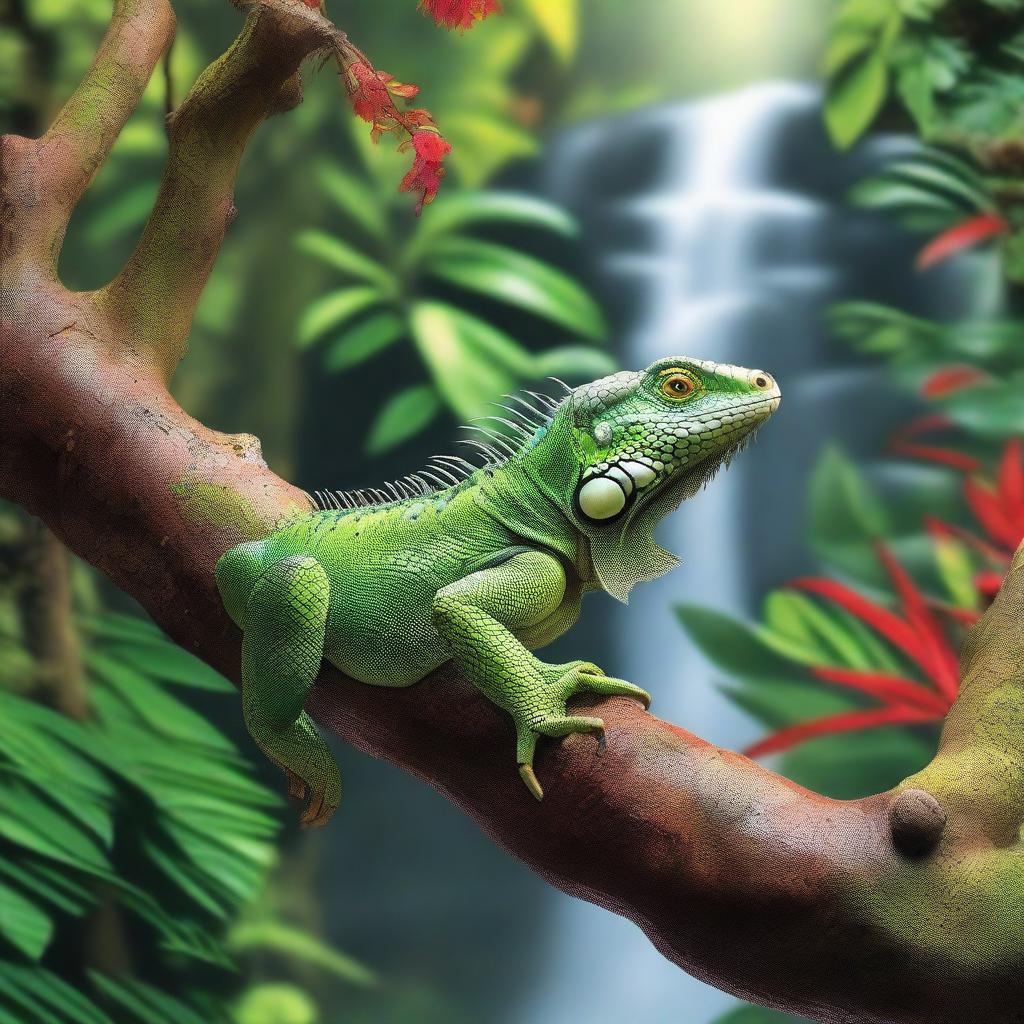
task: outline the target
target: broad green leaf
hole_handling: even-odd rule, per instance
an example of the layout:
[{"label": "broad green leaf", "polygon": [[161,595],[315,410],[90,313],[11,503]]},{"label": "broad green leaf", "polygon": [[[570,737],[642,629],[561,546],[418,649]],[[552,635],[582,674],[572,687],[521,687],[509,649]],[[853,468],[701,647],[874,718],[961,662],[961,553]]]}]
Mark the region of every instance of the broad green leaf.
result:
[{"label": "broad green leaf", "polygon": [[852,697],[845,691],[815,683],[786,682],[776,681],[768,685],[754,681],[721,685],[720,689],[729,700],[751,717],[773,731],[813,718],[843,712],[855,706]]},{"label": "broad green leaf", "polygon": [[844,68],[850,61],[859,56],[872,47],[875,38],[871,33],[856,28],[833,31],[829,38],[823,63],[823,69],[826,76],[834,76]]},{"label": "broad green leaf", "polygon": [[446,304],[434,302],[419,302],[413,306],[410,321],[413,338],[442,398],[459,418],[468,420],[485,412],[487,403],[514,389],[519,379],[529,372],[531,361],[529,354],[509,337],[478,318]]},{"label": "broad green leaf", "polygon": [[428,214],[420,219],[417,229],[403,257],[408,262],[412,262],[438,238],[449,233],[482,224],[508,223],[553,231],[565,237],[575,237],[578,233],[578,226],[575,220],[562,208],[544,200],[527,194],[511,192],[463,190],[445,195],[431,206]]},{"label": "broad green leaf", "polygon": [[302,251],[321,260],[328,265],[342,272],[364,280],[379,287],[384,292],[394,294],[397,286],[395,275],[387,268],[353,246],[326,232],[315,229],[310,229],[300,233],[296,239],[296,246]]},{"label": "broad green leaf", "polygon": [[676,615],[685,630],[704,655],[716,666],[736,678],[766,683],[789,682],[801,675],[801,669],[772,650],[746,623],[709,608],[688,604],[675,605]]},{"label": "broad green leaf", "polygon": [[344,170],[337,165],[324,162],[317,166],[316,177],[320,185],[335,204],[365,230],[368,234],[381,241],[387,241],[390,236],[386,210],[375,191],[361,178]]},{"label": "broad green leaf", "polygon": [[566,64],[571,60],[576,50],[578,27],[578,0],[524,0],[524,6],[558,57]]},{"label": "broad green leaf", "polygon": [[382,312],[372,316],[351,328],[331,343],[324,359],[324,367],[331,372],[342,372],[378,354],[397,341],[406,333],[406,324],[396,313]]},{"label": "broad green leaf", "polygon": [[429,385],[417,385],[404,390],[395,395],[385,403],[370,430],[366,443],[366,452],[371,455],[378,455],[394,447],[423,430],[434,420],[440,410],[440,404],[436,391]]},{"label": "broad green leaf", "polygon": [[31,960],[38,960],[48,946],[53,934],[54,926],[50,917],[34,903],[17,890],[0,881],[0,934],[12,945]]},{"label": "broad green leaf", "polygon": [[768,595],[764,603],[766,628],[758,632],[762,639],[785,656],[793,657],[807,664],[868,670],[874,666],[854,637],[832,616],[807,595],[782,589]]},{"label": "broad green leaf", "polygon": [[595,340],[606,338],[607,328],[601,311],[580,285],[561,271],[533,257],[501,245],[470,238],[446,238],[434,247],[425,263],[425,270],[457,285],[522,308],[541,317],[549,319]]},{"label": "broad green leaf", "polygon": [[808,497],[810,530],[815,547],[826,550],[831,546],[853,544],[869,544],[886,535],[890,527],[884,505],[867,483],[858,469],[838,446],[829,446],[817,464],[811,478]]},{"label": "broad green leaf", "polygon": [[236,952],[269,952],[322,969],[353,984],[365,987],[375,985],[378,979],[374,972],[357,960],[322,942],[306,932],[277,921],[263,921],[243,922],[232,928],[228,936],[228,947]]},{"label": "broad green leaf", "polygon": [[933,758],[938,731],[937,724],[933,727],[886,726],[845,735],[833,735],[810,740],[783,755],[777,769],[790,779],[834,799],[855,799],[886,791],[923,768]]},{"label": "broad green leaf", "polygon": [[150,677],[169,683],[192,688],[224,693],[233,692],[235,688],[225,677],[190,653],[161,636],[152,643],[119,643],[103,648],[103,652],[112,659],[123,663]]},{"label": "broad green leaf", "polygon": [[978,609],[979,593],[974,582],[975,568],[964,544],[952,539],[940,538],[935,541],[935,560],[939,575],[952,601],[957,607],[974,610]]},{"label": "broad green leaf", "polygon": [[[491,112],[478,108],[473,111],[447,113],[444,117],[444,132],[454,147],[450,158],[461,182],[472,188],[480,187],[490,180],[496,170],[511,159],[535,156],[539,149],[539,142],[534,135],[510,119],[502,109]],[[430,208],[424,214],[424,218],[430,218]],[[488,69],[488,74],[494,74],[493,69]]]},{"label": "broad green leaf", "polygon": [[532,375],[537,378],[554,377],[563,378],[570,382],[577,381],[584,383],[616,372],[618,365],[614,359],[605,352],[592,347],[582,346],[560,346],[540,352],[534,357]]},{"label": "broad green leaf", "polygon": [[884,56],[877,51],[873,51],[841,72],[829,88],[825,106],[825,122],[832,140],[841,149],[847,149],[864,133],[879,111],[886,97],[888,89],[888,70]]},{"label": "broad green leaf", "polygon": [[308,306],[300,320],[297,333],[297,343],[300,348],[308,347],[329,330],[337,329],[363,311],[385,300],[386,296],[378,287],[360,286],[336,290],[316,300]]}]

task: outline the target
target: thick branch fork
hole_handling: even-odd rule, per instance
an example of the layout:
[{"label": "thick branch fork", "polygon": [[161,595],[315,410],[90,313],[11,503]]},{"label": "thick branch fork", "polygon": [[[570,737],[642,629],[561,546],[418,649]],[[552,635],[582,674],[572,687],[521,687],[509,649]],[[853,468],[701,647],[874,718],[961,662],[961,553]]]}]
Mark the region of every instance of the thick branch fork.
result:
[{"label": "thick branch fork", "polygon": [[[325,672],[309,704],[320,722],[357,746],[426,779],[471,815],[490,836],[563,890],[633,919],[672,962],[727,991],[821,1021],[948,1024],[1020,1022],[1024,995],[1024,870],[1019,834],[1024,814],[1024,557],[1019,555],[999,596],[966,645],[961,696],[949,716],[935,761],[892,793],[844,803],[822,798],[616,698],[599,706],[609,732],[605,753],[583,736],[545,744],[537,760],[548,794],[539,806],[495,749],[512,749],[512,725],[453,671],[443,670],[408,690],[378,689]],[[167,392],[167,379],[182,354],[189,320],[230,218],[232,184],[246,143],[264,117],[296,101],[301,60],[330,47],[338,30],[298,0],[253,2],[238,40],[199,79],[171,125],[171,148],[159,198],[138,247],[118,279],[97,293],[71,294],[57,282],[54,268],[67,217],[128,116],[174,29],[167,0],[117,0],[109,32],[87,77],[43,140],[3,138],[0,156],[0,493],[41,518],[64,542],[138,600],[175,639],[233,678],[238,673],[238,637],[216,594],[212,568],[223,550],[310,506],[305,495],[269,471],[253,437],[218,434],[189,417]]]}]

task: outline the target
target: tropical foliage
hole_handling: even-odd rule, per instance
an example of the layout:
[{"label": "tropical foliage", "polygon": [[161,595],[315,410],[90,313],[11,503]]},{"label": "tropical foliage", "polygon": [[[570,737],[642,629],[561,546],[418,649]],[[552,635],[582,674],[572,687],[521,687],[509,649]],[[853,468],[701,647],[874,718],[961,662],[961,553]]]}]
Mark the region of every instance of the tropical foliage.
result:
[{"label": "tropical foliage", "polygon": [[[309,304],[297,329],[299,345],[324,344],[324,366],[333,373],[347,371],[400,342],[412,342],[426,371],[426,380],[398,391],[383,405],[365,443],[370,454],[384,451],[429,426],[444,407],[462,421],[481,415],[489,402],[531,381],[554,375],[580,379],[609,372],[615,366],[606,354],[583,343],[604,339],[606,327],[600,310],[579,284],[549,263],[518,248],[476,236],[479,228],[509,227],[535,235],[544,232],[571,239],[577,234],[574,222],[563,211],[539,199],[504,191],[462,191],[438,201],[428,217],[414,223],[393,215],[391,195],[337,166],[324,164],[317,178],[339,212],[344,228],[336,233],[306,228],[295,241],[301,251],[326,265],[346,283]],[[578,335],[577,343],[538,350],[522,344],[481,314],[480,300],[515,307],[554,330]]]}]

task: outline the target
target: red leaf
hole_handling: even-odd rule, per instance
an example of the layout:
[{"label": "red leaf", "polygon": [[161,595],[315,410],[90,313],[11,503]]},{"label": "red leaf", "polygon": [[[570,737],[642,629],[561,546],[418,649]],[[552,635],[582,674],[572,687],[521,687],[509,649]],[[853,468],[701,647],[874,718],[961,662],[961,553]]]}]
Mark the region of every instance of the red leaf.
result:
[{"label": "red leaf", "polygon": [[963,453],[950,449],[934,446],[919,445],[900,441],[893,441],[889,447],[891,452],[913,458],[940,464],[965,472],[975,472],[981,467],[977,459]]},{"label": "red leaf", "polygon": [[1019,438],[1013,438],[1006,444],[1001,461],[998,476],[998,487],[1001,498],[1007,507],[1016,506],[1018,514],[1024,513],[1024,446]]},{"label": "red leaf", "polygon": [[811,738],[873,728],[884,725],[932,721],[942,716],[918,709],[890,706],[882,708],[847,712],[803,722],[777,731],[748,747],[744,752],[749,757],[758,757],[783,751]]},{"label": "red leaf", "polygon": [[950,427],[952,423],[947,416],[941,413],[930,413],[916,418],[907,423],[895,436],[899,438],[906,438],[936,430],[944,429]]},{"label": "red leaf", "polygon": [[812,674],[823,681],[835,683],[867,694],[890,705],[899,706],[911,706],[943,716],[949,708],[949,703],[921,684],[901,677],[878,673],[821,666],[810,669]]},{"label": "red leaf", "polygon": [[975,480],[967,480],[964,489],[965,497],[972,511],[990,537],[1010,550],[1014,550],[1021,542],[1021,534],[1017,527],[1009,520],[995,493],[986,486]]},{"label": "red leaf", "polygon": [[955,699],[959,689],[958,658],[940,627],[931,614],[924,597],[911,578],[885,545],[877,544],[878,555],[895,586],[900,597],[909,623],[925,641],[923,645],[924,663],[919,662],[940,691],[949,698],[950,702]]},{"label": "red leaf", "polygon": [[1009,225],[1002,217],[994,213],[985,213],[962,222],[936,236],[919,254],[916,265],[919,270],[926,269],[975,244],[1009,231]]},{"label": "red leaf", "polygon": [[928,377],[921,386],[921,395],[928,398],[935,398],[942,397],[985,379],[987,375],[974,367],[966,366],[950,366],[937,370]]}]

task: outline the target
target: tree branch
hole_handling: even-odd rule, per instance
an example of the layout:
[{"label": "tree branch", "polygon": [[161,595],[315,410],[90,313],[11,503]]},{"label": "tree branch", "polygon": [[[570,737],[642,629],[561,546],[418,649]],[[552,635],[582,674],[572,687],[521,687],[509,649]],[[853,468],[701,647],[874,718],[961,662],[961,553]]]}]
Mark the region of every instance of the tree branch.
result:
[{"label": "tree branch", "polygon": [[71,214],[105,160],[142,95],[159,60],[174,38],[175,18],[169,0],[114,0],[111,22],[89,70],[41,140],[30,151],[38,194],[36,251],[46,255],[50,267],[55,269],[63,236]]},{"label": "tree branch", "polygon": [[234,214],[233,189],[242,155],[254,130],[268,115],[294,107],[302,99],[298,70],[305,57],[334,45],[341,34],[325,17],[296,0],[260,0],[252,6],[241,33],[229,49],[201,75],[169,124],[170,152],[156,203],[138,244],[122,272],[100,297],[109,315],[139,347],[150,352],[167,379],[183,356],[194,310]]},{"label": "tree branch", "polygon": [[[1024,814],[1024,759],[1021,754],[1024,696],[1024,555],[1019,554],[1002,592],[966,645],[962,694],[948,719],[935,762],[892,793],[846,802],[824,799],[618,699],[599,704],[608,727],[608,750],[601,756],[584,736],[544,744],[536,764],[548,796],[539,806],[522,787],[513,766],[510,722],[449,668],[406,690],[373,688],[325,671],[308,705],[323,724],[367,752],[392,760],[435,786],[477,820],[489,835],[563,890],[635,920],[670,960],[725,990],[824,1022],[1017,1023],[1024,995],[1023,866],[1019,834]],[[190,260],[167,250],[220,244],[216,215],[224,210],[242,146],[255,124],[279,103],[301,52],[286,21],[264,21],[263,13],[291,0],[263,0],[230,53],[204,75],[165,178],[164,195],[141,247],[104,308],[8,260],[0,272],[0,492],[42,518],[59,538],[135,597],[175,639],[230,676],[238,677],[239,638],[216,593],[212,569],[222,551],[309,507],[307,497],[268,471],[254,437],[219,435],[188,416],[166,391],[166,376],[177,348],[142,361],[124,335],[126,321],[156,332],[141,296],[163,303],[162,316],[188,318],[192,307],[164,294],[197,295],[213,257],[207,250]],[[31,196],[5,178],[3,247],[17,247],[32,213]],[[287,60],[252,39],[274,25],[287,35]],[[17,166],[25,141],[7,138],[0,156]],[[263,53],[274,71],[250,62]],[[182,216],[190,202],[198,217]]]}]

